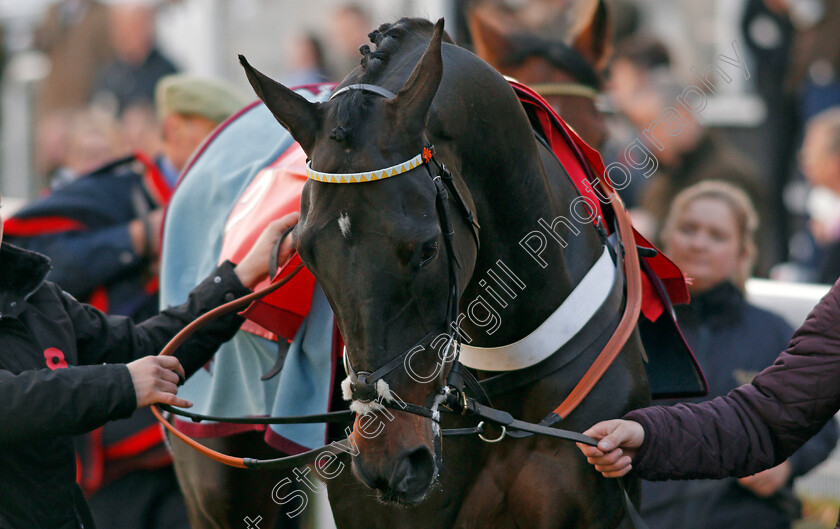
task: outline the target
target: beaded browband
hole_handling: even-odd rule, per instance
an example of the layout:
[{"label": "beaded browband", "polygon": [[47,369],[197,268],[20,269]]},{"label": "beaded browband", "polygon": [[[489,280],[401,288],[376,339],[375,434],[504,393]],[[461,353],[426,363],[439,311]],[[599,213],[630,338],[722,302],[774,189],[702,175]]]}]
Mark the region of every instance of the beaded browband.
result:
[{"label": "beaded browband", "polygon": [[306,171],[308,179],[329,183],[356,183],[376,181],[402,174],[418,167],[428,162],[432,159],[434,148],[430,145],[423,148],[422,152],[409,160],[392,166],[387,168],[364,172],[356,173],[326,173],[313,170],[311,166],[311,160],[306,162]]},{"label": "beaded browband", "polygon": [[[399,175],[409,171],[429,162],[434,154],[434,147],[429,145],[424,147],[421,153],[406,161],[383,169],[357,173],[332,173],[320,172],[312,169],[310,159],[306,164],[306,173],[308,178],[316,181],[330,183],[358,183],[376,181]],[[366,84],[352,84],[336,90],[331,96],[330,100],[351,90],[358,90],[375,94],[388,99],[396,98],[396,94],[379,86]]]}]

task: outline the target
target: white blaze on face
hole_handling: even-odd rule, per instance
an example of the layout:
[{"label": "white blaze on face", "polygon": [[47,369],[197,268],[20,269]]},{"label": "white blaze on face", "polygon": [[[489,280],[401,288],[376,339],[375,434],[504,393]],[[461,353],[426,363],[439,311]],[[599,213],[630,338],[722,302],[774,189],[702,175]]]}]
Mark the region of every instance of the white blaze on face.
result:
[{"label": "white blaze on face", "polygon": [[338,219],[338,224],[342,235],[346,240],[350,234],[351,222],[349,217],[346,212],[342,212]]}]

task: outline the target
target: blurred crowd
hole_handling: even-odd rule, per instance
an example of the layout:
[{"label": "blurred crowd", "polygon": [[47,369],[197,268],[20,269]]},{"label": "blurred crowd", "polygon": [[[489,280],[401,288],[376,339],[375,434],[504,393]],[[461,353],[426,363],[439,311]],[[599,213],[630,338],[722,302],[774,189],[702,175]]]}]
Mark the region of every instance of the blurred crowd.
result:
[{"label": "blurred crowd", "polygon": [[[156,32],[158,17],[163,16],[166,2],[150,0],[62,0],[50,4],[34,36],[34,48],[44,53],[49,61],[48,73],[36,85],[34,109],[35,148],[34,161],[39,187],[54,187],[91,171],[109,160],[137,151],[153,155],[160,150],[162,129],[154,104],[154,86],[163,77],[181,70],[180,66],[159,48]],[[280,73],[281,80],[293,86],[317,83],[338,79],[358,64],[358,49],[372,28],[368,11],[354,4],[336,6],[328,21],[330,38],[326,42],[312,30],[285,35],[281,43],[286,56],[286,70]]]},{"label": "blurred crowd", "polygon": [[[716,64],[688,65],[644,19],[645,10],[632,0],[608,0],[610,40],[599,55],[582,54],[593,66],[599,114],[590,124],[574,118],[581,108],[571,104],[562,109],[559,99],[546,96],[559,112],[610,161],[621,162],[630,168],[633,177],[620,194],[633,209],[637,226],[654,239],[674,194],[691,183],[711,178],[739,183],[747,189],[760,214],[759,253],[754,275],[799,281],[829,282],[840,273],[840,218],[837,194],[837,121],[829,110],[840,102],[840,84],[835,73],[840,63],[836,27],[840,22],[840,7],[829,1],[744,0],[732,48],[724,46]],[[154,154],[161,148],[161,130],[153,99],[155,82],[180,68],[157,46],[156,23],[164,3],[152,1],[62,0],[49,6],[32,43],[49,58],[49,73],[36,86],[34,110],[34,163],[39,189],[63,184],[111,159],[138,151]],[[358,50],[376,21],[364,4],[337,4],[320,28],[302,28],[281,38],[284,70],[275,74],[290,86],[338,80],[358,63]],[[524,35],[565,35],[550,1],[516,2],[517,10],[509,9],[502,0],[460,0],[453,2],[462,20],[476,4],[500,5],[489,23],[516,39],[500,40],[502,48],[494,49],[494,41],[471,34],[476,26],[457,20],[449,26],[462,42],[509,75],[528,83],[537,82],[529,69],[509,72],[492,59],[512,60],[508,53]],[[737,76],[745,76],[748,93],[761,99],[764,110],[760,122],[746,129],[706,120],[706,103]],[[628,162],[629,145],[638,145],[637,156],[646,148],[651,163],[656,165],[655,178]],[[589,127],[604,129],[590,135]]]},{"label": "blurred crowd", "polygon": [[[744,280],[751,275],[806,282],[834,283],[840,275],[840,4],[835,0],[743,0],[734,41],[709,64],[693,65],[694,79],[678,74],[676,52],[644,20],[643,2],[628,0],[600,2],[573,2],[586,26],[556,15],[558,2],[452,1],[457,20],[450,25],[459,41],[503,71],[529,84],[544,84],[547,101],[612,164],[627,170],[625,180],[609,177],[631,210],[637,228],[662,246],[693,279],[693,304],[680,315],[704,366],[718,395],[746,380],[732,376],[732,355],[723,369],[707,341],[710,333],[731,333],[733,351],[756,350],[756,354],[733,368],[749,374],[770,363],[789,338],[792,330],[769,315],[755,313],[744,301]],[[155,296],[133,306],[130,285],[153,295],[161,211],[190,155],[217,124],[251,100],[222,81],[179,75],[180,67],[159,48],[155,25],[162,3],[145,0],[61,0],[50,5],[40,24],[33,44],[49,58],[49,73],[37,85],[34,108],[35,167],[44,196],[71,197],[90,176],[157,175],[157,194],[118,212],[126,217],[112,222],[126,231],[125,251],[112,251],[116,271],[106,277],[101,268],[74,265],[55,247],[53,279],[85,301],[111,300],[103,308],[141,320],[154,312]],[[160,449],[163,438],[148,435],[149,422],[117,434],[100,431],[80,440],[80,477],[100,528],[122,527],[113,514],[118,497],[131,498],[123,490],[137,490],[136,471],[175,483],[173,474],[159,474],[170,462]],[[273,74],[290,86],[339,80],[359,62],[359,50],[377,21],[365,3],[337,4],[321,26],[282,36],[287,69]],[[744,77],[765,108],[762,121],[745,132],[712,123],[703,115],[708,104],[736,76]],[[751,513],[783,510],[778,527],[788,527],[793,516],[789,483],[825,457],[837,439],[836,429],[830,429],[808,463],[788,462],[770,490],[749,482],[737,484],[761,500]],[[551,75],[531,65],[508,73],[513,56],[522,57],[541,46],[547,63],[577,65],[572,78]],[[188,527],[176,488],[170,487],[174,503],[150,501],[174,509],[170,526],[158,521],[150,527]],[[749,329],[773,338],[762,350],[748,334]],[[479,4],[491,5],[483,20],[467,18]],[[38,202],[29,205],[17,226],[25,226],[26,214],[37,217]],[[50,234],[23,231],[18,241]],[[670,514],[662,524],[687,527]],[[684,494],[708,494],[711,488],[695,487]],[[72,282],[91,274],[83,287]],[[182,97],[203,102],[195,108]],[[0,47],[0,75],[5,57]],[[114,493],[117,482],[128,488]]]},{"label": "blurred crowd", "polygon": [[[715,65],[692,65],[693,79],[678,79],[674,72],[675,57],[663,41],[646,32],[631,31],[617,41],[607,77],[607,104],[615,112],[610,119],[613,147],[606,149],[607,156],[638,138],[647,145],[659,164],[654,177],[634,179],[623,197],[635,210],[637,225],[656,239],[662,220],[676,193],[695,182],[714,179],[735,183],[747,191],[760,214],[759,255],[753,274],[779,279],[833,284],[840,272],[837,254],[840,250],[838,186],[839,174],[832,168],[837,159],[837,106],[840,102],[840,82],[836,73],[840,63],[836,39],[840,21],[840,4],[828,1],[790,2],[783,0],[747,0],[739,21],[740,34],[717,58]],[[706,124],[703,113],[708,99],[740,73],[734,66],[738,62],[764,107],[764,119],[745,136],[737,137],[729,127]]]}]

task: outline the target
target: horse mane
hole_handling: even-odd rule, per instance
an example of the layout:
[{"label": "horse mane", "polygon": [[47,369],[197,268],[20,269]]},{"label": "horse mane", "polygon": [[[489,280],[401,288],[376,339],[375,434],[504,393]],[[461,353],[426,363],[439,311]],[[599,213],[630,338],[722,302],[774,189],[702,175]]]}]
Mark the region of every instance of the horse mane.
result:
[{"label": "horse mane", "polygon": [[[366,44],[360,47],[361,58],[360,69],[354,70],[344,81],[352,79],[352,83],[367,84],[375,84],[385,73],[390,60],[402,47],[409,35],[427,35],[430,39],[435,25],[427,19],[404,17],[393,23],[384,23],[367,35],[375,49]],[[363,92],[354,90],[346,94],[338,101],[333,114],[337,125],[329,137],[339,142],[345,140],[352,124],[364,120],[370,113],[372,99]],[[443,41],[454,44],[451,38],[444,34]]]}]

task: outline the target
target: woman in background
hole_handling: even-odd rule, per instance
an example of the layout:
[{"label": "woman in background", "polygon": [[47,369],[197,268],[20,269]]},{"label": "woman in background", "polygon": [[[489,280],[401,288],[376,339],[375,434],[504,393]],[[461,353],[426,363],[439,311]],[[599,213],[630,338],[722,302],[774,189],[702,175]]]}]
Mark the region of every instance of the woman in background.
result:
[{"label": "woman in background", "polygon": [[746,303],[741,289],[754,251],[750,238],[758,223],[744,194],[719,182],[704,182],[682,192],[673,203],[663,235],[667,251],[693,281],[691,287],[692,301],[687,307],[678,307],[680,324],[709,379],[711,402],[654,407],[631,411],[622,420],[602,421],[584,433],[600,441],[596,447],[578,445],[591,464],[607,477],[620,477],[635,468],[640,477],[651,480],[742,477],[720,482],[645,484],[643,510],[654,527],[788,527],[799,509],[790,491],[790,481],[825,459],[837,440],[837,427],[832,418],[840,406],[840,290],[836,284],[794,335],[787,351],[749,383],[754,371],[771,364],[790,329],[779,318]]},{"label": "woman in background", "polygon": [[[706,375],[709,385],[709,397],[724,395],[735,387],[747,383],[760,371],[772,363],[789,342],[793,329],[779,316],[749,304],[744,298],[744,285],[752,269],[756,253],[754,238],[759,223],[756,212],[746,193],[732,185],[719,181],[706,181],[681,191],[672,204],[661,235],[665,251],[690,279],[691,304],[675,306],[680,327]],[[700,529],[727,529],[752,525],[768,529],[789,529],[793,521],[800,517],[800,504],[791,491],[792,478],[804,474],[827,457],[837,440],[837,425],[832,421],[813,439],[781,464],[751,477],[718,481],[643,482],[642,514],[652,529]]]}]

